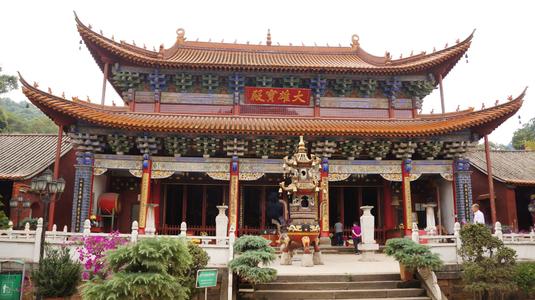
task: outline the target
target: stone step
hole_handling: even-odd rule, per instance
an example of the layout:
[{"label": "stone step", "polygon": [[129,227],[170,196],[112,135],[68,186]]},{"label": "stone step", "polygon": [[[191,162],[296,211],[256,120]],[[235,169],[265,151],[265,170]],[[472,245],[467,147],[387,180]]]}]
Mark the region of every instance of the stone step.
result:
[{"label": "stone step", "polygon": [[257,291],[241,289],[240,290],[241,299],[274,300],[290,299],[294,300],[303,299],[383,299],[420,297],[423,299],[428,299],[424,290],[420,288],[405,288],[401,289],[373,289],[351,290],[255,290]]},{"label": "stone step", "polygon": [[400,277],[399,273],[392,273],[388,274],[356,274],[352,275],[348,274],[340,275],[327,275],[329,274],[321,275],[279,275],[274,282],[287,282],[291,283],[314,282],[354,282],[377,281],[399,281]]},{"label": "stone step", "polygon": [[352,282],[348,281],[340,282],[330,282],[326,281],[310,282],[277,282],[255,285],[256,290],[350,290],[373,289],[387,289],[406,288],[410,287],[415,288],[421,287],[418,281],[411,282],[410,284],[400,281],[392,280],[387,281],[362,281]]}]

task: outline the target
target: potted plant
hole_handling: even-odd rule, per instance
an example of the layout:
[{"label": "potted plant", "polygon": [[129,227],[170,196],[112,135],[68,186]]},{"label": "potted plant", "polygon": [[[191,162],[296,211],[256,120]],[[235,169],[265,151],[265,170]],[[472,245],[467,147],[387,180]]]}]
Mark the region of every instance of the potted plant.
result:
[{"label": "potted plant", "polygon": [[411,240],[406,238],[397,238],[388,240],[385,247],[385,253],[390,256],[394,257],[400,263],[400,276],[403,281],[411,281],[414,277],[414,272],[419,269],[423,270],[423,271],[440,269],[442,262],[439,256],[431,252],[427,246],[418,244]]}]

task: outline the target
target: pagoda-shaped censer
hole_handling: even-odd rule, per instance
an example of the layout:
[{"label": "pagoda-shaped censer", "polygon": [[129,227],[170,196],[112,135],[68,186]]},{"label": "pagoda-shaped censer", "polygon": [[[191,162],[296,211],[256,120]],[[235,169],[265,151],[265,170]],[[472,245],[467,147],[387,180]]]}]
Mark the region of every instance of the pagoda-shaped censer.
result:
[{"label": "pagoda-shaped censer", "polygon": [[[281,233],[281,247],[282,249],[281,264],[289,266],[292,262],[293,250],[303,248],[302,266],[312,266],[315,264],[323,264],[319,244],[320,225],[319,224],[319,205],[320,175],[321,159],[312,154],[309,159],[302,135],[300,139],[297,152],[290,158],[284,157],[284,175],[292,180],[287,186],[284,181],[280,183],[281,189],[287,193],[288,197],[289,215],[285,232]],[[313,246],[313,252],[310,250]]]}]

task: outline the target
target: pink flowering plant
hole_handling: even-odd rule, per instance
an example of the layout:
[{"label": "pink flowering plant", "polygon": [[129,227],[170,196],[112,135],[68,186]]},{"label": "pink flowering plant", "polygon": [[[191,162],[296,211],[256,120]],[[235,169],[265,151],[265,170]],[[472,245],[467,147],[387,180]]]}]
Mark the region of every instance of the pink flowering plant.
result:
[{"label": "pink flowering plant", "polygon": [[127,239],[119,237],[119,232],[115,231],[106,236],[89,236],[81,238],[81,246],[76,249],[79,261],[83,264],[84,270],[82,277],[83,280],[89,280],[96,277],[105,278],[107,275],[107,271],[105,267],[106,261],[106,252],[118,248],[119,246],[127,243]]}]

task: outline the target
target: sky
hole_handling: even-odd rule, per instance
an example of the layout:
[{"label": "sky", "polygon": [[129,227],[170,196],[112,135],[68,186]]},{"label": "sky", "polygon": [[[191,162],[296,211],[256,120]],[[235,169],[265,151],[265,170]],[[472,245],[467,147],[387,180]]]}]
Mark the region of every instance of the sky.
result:
[{"label": "sky", "polygon": [[[2,1],[0,5],[0,64],[4,73],[15,75],[18,70],[30,82],[36,81],[44,91],[50,87],[57,96],[64,92],[69,100],[74,95],[86,100],[87,95],[95,102],[100,102],[102,73],[84,45],[80,45],[80,37],[76,29],[73,12],[76,11],[81,20],[109,37],[113,34],[116,40],[135,41],[137,45],[146,44],[149,49],[163,43],[166,48],[171,46],[176,38],[176,29],[184,28],[188,40],[212,41],[265,42],[267,29],[271,30],[273,43],[288,44],[349,45],[353,34],[359,34],[361,47],[371,54],[382,56],[388,50],[394,58],[424,51],[431,52],[433,48],[442,49],[447,42],[450,46],[458,39],[464,39],[476,28],[476,33],[468,53],[468,62],[463,58],[443,81],[447,112],[472,107],[480,109],[484,102],[487,108],[499,100],[502,104],[510,94],[515,98],[525,87],[530,85],[522,109],[489,136],[490,141],[508,144],[514,131],[535,116],[535,15],[535,1],[371,1],[287,1],[272,0],[264,1],[104,1],[30,1]],[[424,99],[423,113],[440,112],[440,97],[438,89]],[[121,99],[108,83],[106,103],[122,103]],[[8,94],[13,100],[20,101],[26,99],[19,89]]]}]

